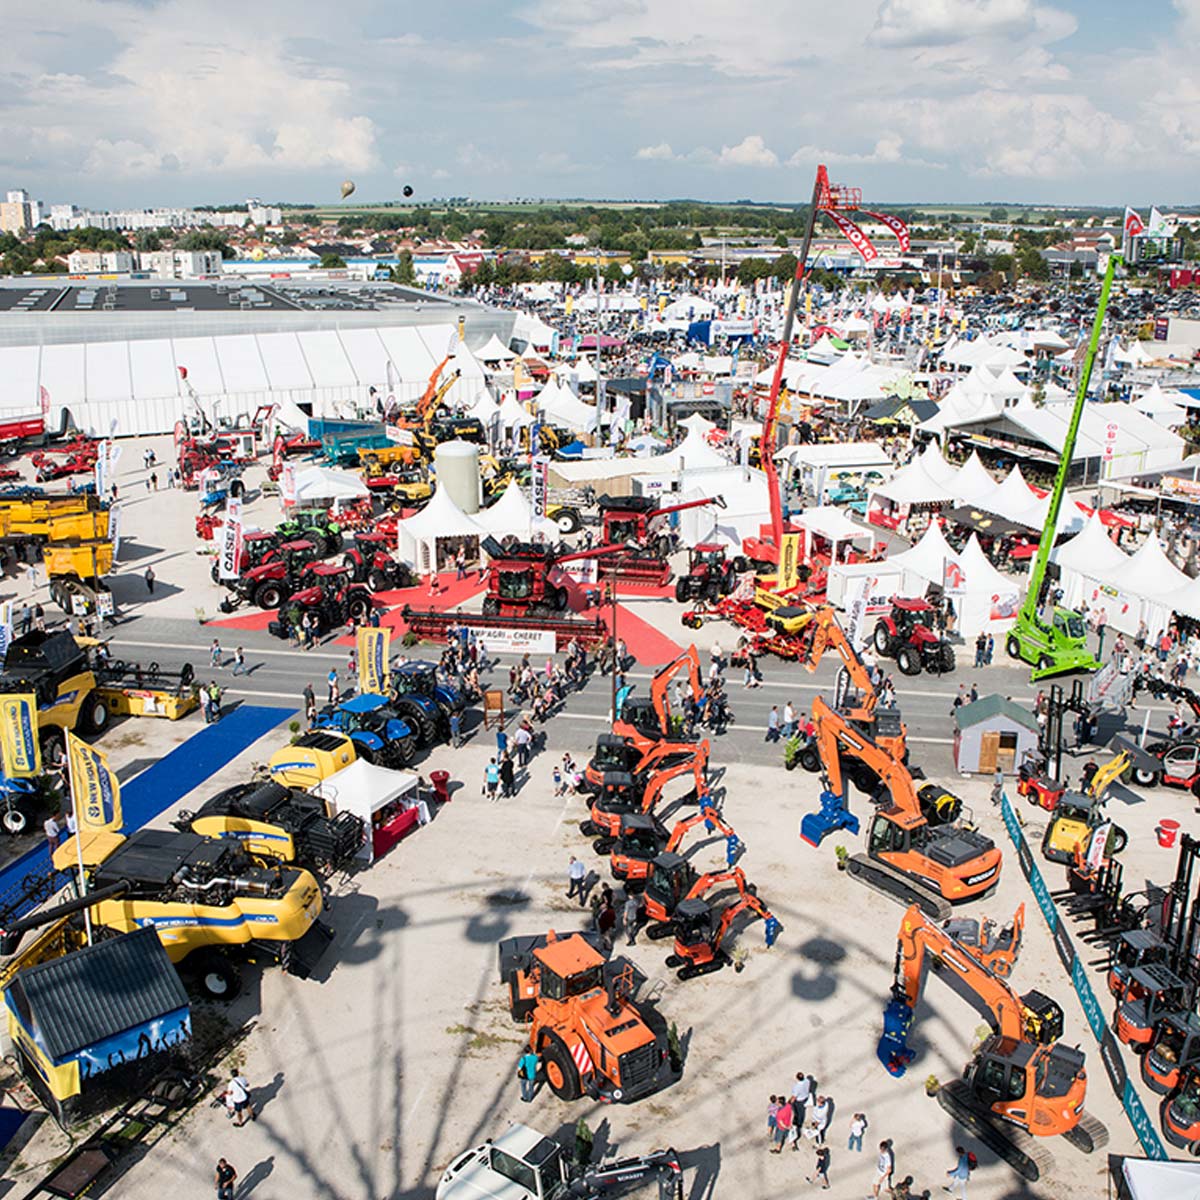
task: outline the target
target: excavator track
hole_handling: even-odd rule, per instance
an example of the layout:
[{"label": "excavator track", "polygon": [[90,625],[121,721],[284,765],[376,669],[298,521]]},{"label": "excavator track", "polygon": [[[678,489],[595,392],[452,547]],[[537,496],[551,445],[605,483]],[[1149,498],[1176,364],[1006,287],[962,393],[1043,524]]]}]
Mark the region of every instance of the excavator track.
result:
[{"label": "excavator track", "polygon": [[1085,1111],[1080,1114],[1079,1122],[1073,1129],[1062,1135],[1065,1140],[1085,1154],[1089,1154],[1108,1145],[1109,1133],[1106,1126],[1098,1119]]},{"label": "excavator track", "polygon": [[937,1093],[938,1102],[949,1115],[1007,1163],[1027,1181],[1034,1182],[1053,1166],[1053,1158],[1049,1151],[1033,1137],[1011,1123],[1003,1121],[980,1109],[964,1080],[955,1080],[940,1087]]},{"label": "excavator track", "polygon": [[894,900],[905,907],[916,903],[927,916],[939,922],[945,921],[951,916],[952,908],[949,902],[940,895],[887,864],[862,854],[849,857],[847,871],[860,882]]}]

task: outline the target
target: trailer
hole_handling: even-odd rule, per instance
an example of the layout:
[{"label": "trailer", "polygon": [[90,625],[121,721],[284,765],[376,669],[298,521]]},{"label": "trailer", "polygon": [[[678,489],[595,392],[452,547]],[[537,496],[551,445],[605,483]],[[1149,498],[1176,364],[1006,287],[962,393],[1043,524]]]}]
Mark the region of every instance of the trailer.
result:
[{"label": "trailer", "polygon": [[608,641],[610,635],[607,626],[599,616],[592,619],[576,615],[531,617],[488,615],[458,611],[450,612],[427,610],[415,610],[406,604],[400,614],[411,632],[423,640],[444,642],[451,627],[467,627],[478,632],[485,642],[487,630],[550,632],[555,634],[557,650],[563,650],[574,640],[587,649]]}]

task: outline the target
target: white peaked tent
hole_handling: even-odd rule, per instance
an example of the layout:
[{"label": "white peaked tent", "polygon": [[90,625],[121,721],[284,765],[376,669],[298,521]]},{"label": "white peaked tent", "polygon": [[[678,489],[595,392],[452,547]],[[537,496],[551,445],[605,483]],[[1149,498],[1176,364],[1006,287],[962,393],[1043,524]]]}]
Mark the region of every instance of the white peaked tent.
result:
[{"label": "white peaked tent", "polygon": [[984,507],[996,489],[996,482],[983,466],[977,452],[973,451],[967,461],[960,469],[954,481],[953,488],[956,503],[962,505],[972,505]]},{"label": "white peaked tent", "polygon": [[449,539],[478,538],[482,531],[477,521],[463,512],[444,488],[438,487],[427,505],[414,515],[398,522],[398,551],[401,559],[422,574],[428,574],[438,563],[438,541]]},{"label": "white peaked tent", "polygon": [[959,469],[945,460],[936,444],[931,442],[921,454],[918,460],[925,473],[935,482],[941,485],[952,493],[953,489],[953,482],[957,477]]},{"label": "white peaked tent", "polygon": [[1015,523],[1024,525],[1031,529],[1040,530],[1044,526],[1049,504],[1048,500],[1039,498],[1029,487],[1021,473],[1019,467],[1014,465],[1004,480],[994,488],[991,497],[976,502],[988,511]]},{"label": "white peaked tent", "polygon": [[679,426],[687,431],[689,435],[694,432],[706,437],[711,430],[715,428],[715,423],[696,411],[678,422]]},{"label": "white peaked tent", "polygon": [[494,332],[489,340],[479,349],[473,353],[475,358],[482,363],[506,362],[516,357],[499,339]]},{"label": "white peaked tent", "polygon": [[[917,458],[901,469],[892,479],[880,484],[870,492],[868,506],[870,511],[885,512],[892,509],[908,509],[915,504],[948,504],[953,502],[953,490],[937,482],[928,474],[921,459]],[[905,511],[896,515],[901,521],[907,516]]]},{"label": "white peaked tent", "polygon": [[[1052,559],[1059,565],[1064,604],[1075,608],[1086,596],[1090,605],[1091,598],[1108,580],[1127,578],[1131,559],[1109,537],[1098,515],[1094,513],[1087,521],[1080,533],[1052,551]],[[1130,633],[1136,629],[1138,619],[1135,615]],[[1124,622],[1114,626],[1126,632]]]},{"label": "white peaked tent", "polygon": [[486,387],[479,387],[473,401],[464,408],[464,414],[478,419],[484,424],[485,428],[490,428],[492,422],[500,415],[500,408]]},{"label": "white peaked tent", "polygon": [[1017,580],[998,571],[980,547],[977,536],[973,533],[957,558],[958,573],[948,572],[948,580],[955,584],[950,593],[956,608],[958,632],[969,641],[982,632],[989,632],[998,637],[1011,626],[1019,611],[1021,600],[1021,585]]},{"label": "white peaked tent", "polygon": [[472,518],[483,532],[500,538],[512,534],[525,542],[540,534],[547,540],[555,538],[558,532],[556,524],[548,519],[535,520],[532,507],[515,479],[491,506],[481,511]]},{"label": "white peaked tent", "polygon": [[510,391],[505,396],[499,407],[499,414],[502,427],[506,430],[510,430],[524,427],[533,423],[535,418],[531,415],[517,399],[515,395]]},{"label": "white peaked tent", "polygon": [[595,430],[597,424],[597,408],[582,401],[553,377],[536,398],[535,403],[547,422],[579,432]]},{"label": "white peaked tent", "polygon": [[656,456],[652,461],[655,472],[667,467],[695,470],[729,467],[729,462],[718,450],[709,444],[704,435],[693,426],[679,445],[664,454]]},{"label": "white peaked tent", "polygon": [[298,472],[296,476],[296,501],[300,505],[321,501],[341,501],[358,499],[370,495],[369,490],[358,476],[339,469],[312,466]]},{"label": "white peaked tent", "polygon": [[580,357],[574,363],[565,365],[561,370],[570,378],[574,378],[580,384],[595,384],[598,380],[598,374],[588,358]]},{"label": "white peaked tent", "polygon": [[834,345],[827,333],[823,333],[820,339],[809,348],[807,356],[809,362],[828,364],[832,363],[840,357],[843,352]]},{"label": "white peaked tent", "polygon": [[1174,389],[1164,390],[1156,381],[1152,387],[1134,402],[1133,406],[1136,410],[1145,414],[1157,423],[1169,426],[1182,424],[1186,419],[1185,407],[1184,403],[1186,399],[1180,392]]},{"label": "white peaked tent", "polygon": [[922,595],[930,582],[942,585],[946,561],[956,561],[956,554],[946,541],[940,523],[935,519],[930,524],[921,539],[907,551],[889,557],[888,566],[902,569],[902,595]]}]

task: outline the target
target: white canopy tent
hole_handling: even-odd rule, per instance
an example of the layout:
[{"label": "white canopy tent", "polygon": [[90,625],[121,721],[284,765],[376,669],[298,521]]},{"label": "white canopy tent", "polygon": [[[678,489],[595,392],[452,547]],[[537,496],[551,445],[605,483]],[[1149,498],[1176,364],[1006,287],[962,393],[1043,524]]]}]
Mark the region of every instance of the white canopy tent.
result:
[{"label": "white canopy tent", "polygon": [[837,547],[844,542],[864,541],[873,547],[876,535],[869,529],[865,529],[850,519],[842,509],[832,506],[816,506],[805,510],[794,522],[803,531],[803,558],[809,558],[813,549],[812,540],[814,536],[819,536],[830,543],[831,559],[837,560]]},{"label": "white canopy tent", "polygon": [[484,363],[507,362],[516,356],[500,341],[497,335],[493,333],[487,342],[474,353],[477,360]]},{"label": "white canopy tent", "polygon": [[705,437],[716,427],[715,423],[697,412],[695,412],[677,422],[678,426],[686,430],[689,435],[693,432]]},{"label": "white canopy tent", "polygon": [[972,640],[981,632],[991,633],[997,637],[1011,627],[1019,611],[1022,593],[1019,581],[1000,572],[989,560],[979,544],[976,534],[972,534],[962,551],[957,555],[954,566],[946,571],[946,581],[949,585],[948,593],[957,611],[957,630],[965,639]]},{"label": "white canopy tent", "polygon": [[952,484],[958,473],[958,468],[946,461],[937,445],[931,442],[921,454],[917,460],[928,476],[935,482],[952,492]]},{"label": "white canopy tent", "polygon": [[324,799],[337,816],[344,812],[353,813],[364,820],[366,836],[356,855],[356,859],[369,864],[374,860],[373,829],[377,821],[393,810],[409,809],[417,805],[419,779],[415,773],[381,767],[359,758],[341,770],[325,778],[312,789],[314,793]]},{"label": "white canopy tent", "polygon": [[728,459],[708,442],[704,434],[696,427],[692,425],[683,441],[677,446],[652,460],[656,470],[672,467],[695,469],[723,468],[729,465]]},{"label": "white canopy tent", "polygon": [[533,424],[535,419],[517,399],[513,391],[508,391],[499,406],[499,415],[502,428],[509,431]]},{"label": "white canopy tent", "polygon": [[585,357],[580,357],[573,363],[565,365],[560,369],[567,377],[572,379],[581,385],[592,385],[597,383],[599,377],[591,362]]},{"label": "white canopy tent", "polygon": [[939,521],[933,520],[930,524],[921,539],[908,550],[888,557],[888,565],[893,568],[899,567],[902,572],[902,595],[923,595],[928,583],[936,583],[940,586],[944,583],[946,561],[956,561],[955,553],[946,541]]},{"label": "white canopy tent", "polygon": [[557,524],[547,519],[535,520],[532,507],[516,480],[513,480],[497,500],[487,508],[474,515],[473,519],[482,532],[501,538],[511,534],[523,541],[536,540],[552,540],[558,536]]},{"label": "white canopy tent", "polygon": [[977,452],[973,452],[954,479],[953,490],[955,502],[960,505],[985,506],[985,501],[992,496],[996,488],[996,482],[983,465]]},{"label": "white canopy tent", "polygon": [[844,353],[834,345],[827,333],[823,333],[820,339],[808,349],[807,356],[810,363],[829,364],[834,362]]},{"label": "white canopy tent", "polygon": [[462,511],[443,487],[437,487],[425,507],[412,516],[398,522],[398,551],[401,559],[423,575],[439,568],[439,541],[458,541],[471,538],[478,539],[483,530],[477,521]]},{"label": "white canopy tent", "polygon": [[339,469],[316,466],[310,466],[296,473],[296,504],[302,505],[323,501],[339,502],[369,496],[370,492],[359,476]]},{"label": "white canopy tent", "polygon": [[578,432],[594,431],[597,427],[597,408],[582,401],[553,377],[536,398],[535,403],[547,422]]},{"label": "white canopy tent", "polygon": [[713,542],[740,550],[741,542],[748,537],[758,537],[762,526],[770,521],[766,476],[761,471],[722,464],[719,468],[686,469],[681,475],[680,500],[687,500],[720,496],[725,502],[724,509],[712,505],[685,510],[679,513],[679,533],[684,545],[694,545]]}]

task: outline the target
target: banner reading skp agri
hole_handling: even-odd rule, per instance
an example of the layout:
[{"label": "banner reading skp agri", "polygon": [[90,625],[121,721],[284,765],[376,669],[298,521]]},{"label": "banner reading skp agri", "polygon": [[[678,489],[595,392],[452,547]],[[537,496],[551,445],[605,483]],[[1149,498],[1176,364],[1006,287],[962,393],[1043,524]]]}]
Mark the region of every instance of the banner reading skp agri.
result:
[{"label": "banner reading skp agri", "polygon": [[0,694],[0,756],[5,774],[10,777],[29,777],[41,774],[42,768],[38,736],[37,703],[35,695],[31,693]]},{"label": "banner reading skp agri", "polygon": [[226,501],[219,566],[219,579],[236,579],[240,573],[240,565],[243,546],[242,498],[230,496]]},{"label": "banner reading skp agri", "polygon": [[67,746],[70,789],[79,830],[108,831],[119,831],[123,822],[119,785],[116,775],[108,767],[106,755],[67,732]]},{"label": "banner reading skp agri", "polygon": [[360,627],[357,631],[358,691],[362,694],[386,694],[388,670],[388,656],[391,632],[389,628]]}]

